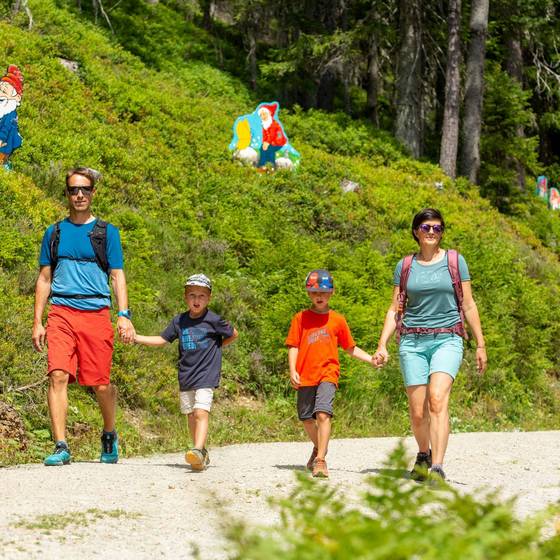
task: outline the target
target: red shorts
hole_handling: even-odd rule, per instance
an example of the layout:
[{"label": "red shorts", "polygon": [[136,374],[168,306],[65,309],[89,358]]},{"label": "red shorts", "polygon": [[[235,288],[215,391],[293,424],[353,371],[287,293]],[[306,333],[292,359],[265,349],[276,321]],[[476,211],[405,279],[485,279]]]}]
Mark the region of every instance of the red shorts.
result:
[{"label": "red shorts", "polygon": [[47,320],[46,333],[48,348],[48,373],[57,370],[62,370],[70,374],[69,383],[77,381],[82,385],[91,386],[105,385],[110,383],[110,374],[112,359],[114,334],[108,307],[97,310],[87,311],[59,305],[52,305],[49,311]]}]

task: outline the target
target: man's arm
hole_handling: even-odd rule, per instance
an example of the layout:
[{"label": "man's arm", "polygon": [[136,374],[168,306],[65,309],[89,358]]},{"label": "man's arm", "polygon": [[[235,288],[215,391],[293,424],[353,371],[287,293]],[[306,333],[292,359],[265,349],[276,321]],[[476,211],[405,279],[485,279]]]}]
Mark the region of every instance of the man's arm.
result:
[{"label": "man's arm", "polygon": [[[110,274],[114,293],[117,301],[118,311],[124,311],[128,309],[128,301],[126,279],[123,269],[112,269]],[[121,339],[124,343],[133,343],[135,339],[135,330],[131,321],[125,317],[118,317],[117,322],[118,332]]]},{"label": "man's arm", "polygon": [[39,353],[43,350],[45,342],[46,331],[43,325],[43,315],[51,290],[52,274],[50,265],[41,266],[36,284],[35,293],[34,316],[32,335],[33,346]]}]

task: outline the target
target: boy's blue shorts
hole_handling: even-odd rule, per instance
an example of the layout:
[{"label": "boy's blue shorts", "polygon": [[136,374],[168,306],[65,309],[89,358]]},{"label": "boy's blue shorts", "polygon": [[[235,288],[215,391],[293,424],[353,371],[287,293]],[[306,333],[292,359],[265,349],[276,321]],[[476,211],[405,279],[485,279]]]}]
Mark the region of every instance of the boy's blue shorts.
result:
[{"label": "boy's blue shorts", "polygon": [[429,384],[429,376],[435,372],[443,372],[455,379],[461,365],[463,356],[463,340],[460,336],[450,333],[440,333],[438,334],[425,334],[421,335],[411,334],[402,336],[399,347],[400,364],[405,386],[424,385]]}]

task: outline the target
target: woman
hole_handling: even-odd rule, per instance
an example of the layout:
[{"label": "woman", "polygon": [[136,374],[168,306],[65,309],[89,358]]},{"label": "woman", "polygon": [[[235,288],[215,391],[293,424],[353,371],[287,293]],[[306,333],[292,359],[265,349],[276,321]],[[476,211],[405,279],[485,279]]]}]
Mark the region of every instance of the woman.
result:
[{"label": "woman", "polygon": [[[486,368],[487,356],[478,311],[472,296],[469,271],[465,259],[454,251],[446,251],[439,246],[446,226],[439,210],[428,208],[417,213],[412,222],[412,235],[420,247],[417,253],[400,261],[395,269],[393,299],[387,314],[374,361],[381,368],[389,359],[387,344],[392,334],[397,331],[401,369],[407,392],[412,429],[419,449],[411,475],[414,480],[425,480],[429,469],[432,476],[444,479],[443,462],[449,436],[448,402],[453,382],[459,370],[463,354],[464,316],[478,345],[476,351],[477,370],[481,375]],[[457,287],[453,287],[452,274],[457,278]],[[462,287],[462,305],[459,304]]]}]

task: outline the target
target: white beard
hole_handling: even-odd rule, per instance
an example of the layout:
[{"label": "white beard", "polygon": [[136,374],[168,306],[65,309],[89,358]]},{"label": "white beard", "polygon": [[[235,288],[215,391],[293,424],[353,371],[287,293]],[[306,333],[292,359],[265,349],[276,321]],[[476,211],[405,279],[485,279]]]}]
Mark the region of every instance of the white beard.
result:
[{"label": "white beard", "polygon": [[262,127],[266,130],[270,127],[273,121],[272,118],[270,118],[266,120],[262,120]]},{"label": "white beard", "polygon": [[6,101],[6,98],[1,98],[0,96],[0,118],[4,117],[7,114],[13,111],[18,107],[19,103],[15,100],[10,100]]}]

